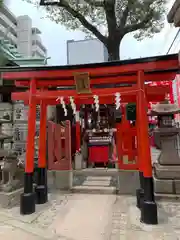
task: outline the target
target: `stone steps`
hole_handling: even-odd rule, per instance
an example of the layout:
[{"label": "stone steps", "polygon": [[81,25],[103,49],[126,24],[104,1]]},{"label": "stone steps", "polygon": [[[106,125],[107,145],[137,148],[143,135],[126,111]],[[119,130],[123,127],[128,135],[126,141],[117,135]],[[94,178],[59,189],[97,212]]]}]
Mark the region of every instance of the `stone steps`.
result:
[{"label": "stone steps", "polygon": [[109,176],[87,176],[86,179],[86,181],[101,181],[106,182],[111,181],[111,177]]},{"label": "stone steps", "polygon": [[90,177],[88,176],[97,177],[108,177],[117,176],[117,175],[119,171],[118,169],[114,169],[98,168],[86,168],[88,169],[74,170],[73,171],[73,175],[75,176],[82,175],[80,176]]},{"label": "stone steps", "polygon": [[137,171],[122,171],[114,169],[86,169],[76,172],[75,176],[82,179],[82,181],[81,181],[72,187],[72,192],[85,193],[97,193],[113,194],[117,193],[123,195],[123,194],[128,195],[135,195],[136,191],[139,187],[139,176]]},{"label": "stone steps", "polygon": [[87,176],[85,180],[82,184],[83,185],[75,186],[72,188],[72,192],[79,193],[85,193],[90,194],[88,193],[95,194],[115,194],[116,192],[116,188],[115,186],[111,186],[111,181],[112,177],[102,176]]},{"label": "stone steps", "polygon": [[74,193],[90,194],[116,194],[117,190],[116,191],[116,187],[104,186],[86,186],[82,185],[84,186],[76,186],[72,187],[71,191]]}]

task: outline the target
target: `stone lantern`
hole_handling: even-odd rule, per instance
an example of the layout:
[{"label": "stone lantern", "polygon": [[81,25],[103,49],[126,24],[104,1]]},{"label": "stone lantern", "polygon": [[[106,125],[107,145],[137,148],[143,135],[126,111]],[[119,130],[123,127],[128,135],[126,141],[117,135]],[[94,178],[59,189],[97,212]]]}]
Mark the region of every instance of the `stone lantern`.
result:
[{"label": "stone lantern", "polygon": [[158,147],[160,148],[161,152],[157,163],[154,163],[155,193],[162,193],[175,194],[180,193],[180,159],[178,151],[178,147],[179,129],[175,126],[174,115],[180,112],[180,108],[175,104],[171,104],[167,102],[163,102],[156,105],[152,108],[151,115],[158,117],[158,128],[154,130],[155,142],[158,142]]}]

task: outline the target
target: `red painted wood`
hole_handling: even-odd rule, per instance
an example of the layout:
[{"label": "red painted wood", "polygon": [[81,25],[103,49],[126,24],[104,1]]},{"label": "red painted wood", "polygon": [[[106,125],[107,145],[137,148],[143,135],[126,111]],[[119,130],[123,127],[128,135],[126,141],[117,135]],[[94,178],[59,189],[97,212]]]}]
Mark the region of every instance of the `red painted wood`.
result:
[{"label": "red painted wood", "polygon": [[[116,135],[116,146],[118,158],[118,163],[119,169],[124,170],[137,170],[139,167],[137,159],[137,150],[135,147],[135,139],[137,136],[137,130],[135,126],[131,126],[129,121],[126,120],[125,111],[124,107],[122,105],[122,119],[121,123],[117,123],[116,126],[117,130]],[[128,164],[124,164],[123,159],[124,156],[128,156]]]},{"label": "red painted wood", "polygon": [[41,100],[40,109],[40,125],[39,142],[39,149],[38,166],[40,168],[46,168],[46,141],[47,143],[46,139],[47,133],[46,127],[47,111],[47,105],[42,101]]},{"label": "red painted wood", "polygon": [[66,126],[64,127],[59,124],[49,121],[48,124],[48,169],[51,170],[69,170],[72,168],[71,163],[71,133],[70,122],[66,120]]},{"label": "red painted wood", "polygon": [[[110,84],[123,83],[132,83],[137,81],[137,76],[135,73],[134,75],[120,76],[122,75],[116,76],[103,77],[91,78],[90,81],[90,85],[96,84],[99,85],[103,84],[107,84],[112,83]],[[58,79],[48,81],[44,79],[38,79],[37,82],[37,87],[41,88],[44,87],[49,87],[50,84],[52,86],[50,87],[63,86],[71,86],[75,85],[75,82],[73,78],[69,80]],[[176,73],[174,72],[165,72],[163,73],[145,73],[145,81],[148,82],[159,82],[161,78],[164,81],[171,81],[175,79]],[[28,87],[30,84],[30,79],[28,80],[16,80],[15,83],[17,87]]]},{"label": "red painted wood", "polygon": [[[148,125],[147,108],[147,102],[145,97],[143,93],[143,91],[139,91],[137,95],[137,112],[138,120],[137,118],[138,138],[138,157],[141,171],[143,171],[144,178],[145,177],[152,177],[152,166],[150,149],[150,145],[148,129]],[[139,89],[144,89],[144,73],[143,71],[139,71],[138,76],[138,83]]]},{"label": "red painted wood", "polygon": [[29,102],[28,121],[28,132],[27,137],[26,152],[25,171],[27,173],[33,173],[34,169],[34,158],[35,144],[34,144],[36,125],[36,102],[34,98],[32,97],[33,95],[36,91],[36,83],[35,78],[31,83],[29,98]]},{"label": "red painted wood", "polygon": [[88,148],[89,155],[88,162],[91,163],[107,163],[109,159],[109,146],[92,146]]},{"label": "red painted wood", "polygon": [[[175,55],[175,59],[169,60],[162,60],[147,62],[139,63],[139,62],[131,64],[124,64],[117,66],[98,66],[98,64],[96,68],[92,67],[83,68],[71,69],[49,70],[44,70],[28,71],[28,68],[26,71],[10,72],[3,72],[2,75],[3,80],[11,80],[26,79],[30,79],[34,78],[37,79],[41,78],[46,79],[53,80],[53,78],[66,78],[74,76],[75,73],[85,72],[89,72],[90,76],[94,76],[98,77],[102,75],[111,76],[109,75],[115,74],[130,73],[137,72],[141,70],[146,71],[165,70],[169,69],[170,70],[178,69],[179,65],[178,56],[176,57]],[[51,85],[50,82],[49,80],[49,85]]]},{"label": "red painted wood", "polygon": [[[114,103],[115,99],[116,98],[112,95],[119,91],[122,94],[121,99],[122,102],[131,102],[136,101],[136,94],[137,96],[136,88],[127,87],[125,88],[113,88],[106,90],[108,89],[98,89],[94,90],[92,94],[80,95],[77,94],[75,90],[55,91],[47,91],[42,94],[42,92],[37,91],[37,94],[38,98],[37,103],[39,103],[41,98],[40,97],[41,95],[47,105],[48,104],[52,104],[53,105],[57,104],[56,98],[60,96],[64,96],[65,98],[65,102],[69,104],[69,100],[68,97],[70,96],[74,96],[76,104],[92,104],[94,100],[93,99],[93,95],[94,94],[99,96],[100,105],[101,104],[107,104]],[[166,94],[170,92],[170,87],[168,86],[145,86],[145,89],[148,101],[162,101],[166,95]],[[22,100],[26,102],[26,104],[29,98],[29,93],[28,91],[26,92],[16,92],[11,94],[12,98],[12,100]]]}]

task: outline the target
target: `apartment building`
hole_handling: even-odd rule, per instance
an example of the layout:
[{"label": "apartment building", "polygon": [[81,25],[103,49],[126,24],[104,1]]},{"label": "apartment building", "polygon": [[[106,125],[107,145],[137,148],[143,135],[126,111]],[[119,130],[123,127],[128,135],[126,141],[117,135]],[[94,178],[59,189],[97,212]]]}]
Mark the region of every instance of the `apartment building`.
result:
[{"label": "apartment building", "polygon": [[17,51],[25,57],[39,57],[46,58],[47,54],[47,50],[45,46],[43,44],[41,38],[41,31],[37,28],[32,26],[32,20],[28,15],[16,17],[6,6],[3,6],[0,10],[0,38],[2,39],[6,39],[17,48]]},{"label": "apartment building", "polygon": [[68,65],[83,64],[93,63],[106,62],[108,61],[108,54],[107,50],[103,44],[97,39],[88,39],[84,40],[80,40],[78,41],[72,40],[68,40],[67,43],[67,63]]},{"label": "apartment building", "polygon": [[3,38],[9,40],[16,48],[17,46],[17,21],[16,17],[13,13],[9,11],[7,7],[4,6],[0,8],[0,36],[1,40]]}]

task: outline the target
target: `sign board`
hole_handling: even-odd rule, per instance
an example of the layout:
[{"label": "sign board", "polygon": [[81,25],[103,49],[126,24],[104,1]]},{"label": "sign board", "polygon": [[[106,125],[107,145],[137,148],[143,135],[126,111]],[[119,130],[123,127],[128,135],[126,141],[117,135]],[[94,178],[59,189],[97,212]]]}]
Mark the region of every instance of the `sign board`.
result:
[{"label": "sign board", "polygon": [[80,73],[76,73],[75,72],[74,77],[76,88],[76,90],[78,94],[84,94],[91,93],[90,85],[90,81],[89,74],[90,73],[84,72]]}]

